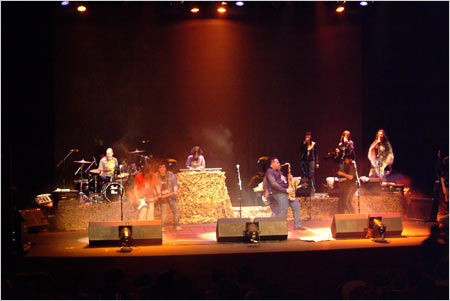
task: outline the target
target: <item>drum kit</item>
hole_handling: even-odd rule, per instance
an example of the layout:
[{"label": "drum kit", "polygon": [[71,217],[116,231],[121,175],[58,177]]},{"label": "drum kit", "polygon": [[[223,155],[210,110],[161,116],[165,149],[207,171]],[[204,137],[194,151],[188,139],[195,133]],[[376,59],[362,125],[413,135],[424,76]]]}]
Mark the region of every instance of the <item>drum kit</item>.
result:
[{"label": "drum kit", "polygon": [[[93,161],[87,161],[83,159],[79,161],[72,161],[81,165],[75,174],[75,175],[80,174],[80,178],[74,181],[74,182],[79,189],[80,201],[93,203],[114,202],[126,199],[125,188],[126,183],[129,186],[133,185],[134,178],[143,168],[145,164],[149,163],[150,157],[142,155],[145,151],[136,149],[127,154],[136,156],[132,164],[127,165],[125,160],[123,165],[120,165],[118,169],[114,171],[114,175],[111,177],[102,177],[100,176],[102,172],[112,172],[108,169],[91,169],[95,162],[95,157]],[[83,173],[84,165],[89,163],[90,165]],[[82,176],[84,172],[87,176]]]}]

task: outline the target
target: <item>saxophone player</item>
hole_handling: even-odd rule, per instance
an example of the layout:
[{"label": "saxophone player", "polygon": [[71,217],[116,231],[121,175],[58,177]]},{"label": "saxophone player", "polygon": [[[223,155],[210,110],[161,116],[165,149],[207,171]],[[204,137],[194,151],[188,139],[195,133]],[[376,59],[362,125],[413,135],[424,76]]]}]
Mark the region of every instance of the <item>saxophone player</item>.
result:
[{"label": "saxophone player", "polygon": [[294,217],[294,229],[307,230],[302,225],[300,214],[300,207],[298,202],[295,198],[292,201],[287,198],[289,194],[295,193],[294,188],[290,188],[286,179],[281,172],[281,165],[278,159],[274,157],[270,159],[270,166],[267,170],[264,177],[263,184],[265,195],[269,199],[272,212],[272,216],[281,217],[287,217],[288,207],[291,207]]}]

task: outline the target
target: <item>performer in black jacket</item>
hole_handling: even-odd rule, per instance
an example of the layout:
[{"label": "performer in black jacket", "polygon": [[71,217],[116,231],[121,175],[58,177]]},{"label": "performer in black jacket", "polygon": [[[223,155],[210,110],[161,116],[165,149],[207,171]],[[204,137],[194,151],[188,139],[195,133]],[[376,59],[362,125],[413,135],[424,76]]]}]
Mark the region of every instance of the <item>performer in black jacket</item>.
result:
[{"label": "performer in black jacket", "polygon": [[338,161],[339,167],[339,171],[343,171],[344,165],[344,156],[347,155],[353,155],[353,159],[355,156],[354,143],[351,139],[351,134],[349,130],[344,130],[340,138],[338,146],[336,149],[336,156]]},{"label": "performer in black jacket", "polygon": [[319,167],[319,159],[317,147],[317,143],[312,140],[312,136],[309,130],[305,135],[303,142],[300,148],[300,162],[302,171],[304,177],[310,179],[311,183],[311,189],[312,187],[311,193],[314,194],[316,190],[315,189],[315,169]]}]

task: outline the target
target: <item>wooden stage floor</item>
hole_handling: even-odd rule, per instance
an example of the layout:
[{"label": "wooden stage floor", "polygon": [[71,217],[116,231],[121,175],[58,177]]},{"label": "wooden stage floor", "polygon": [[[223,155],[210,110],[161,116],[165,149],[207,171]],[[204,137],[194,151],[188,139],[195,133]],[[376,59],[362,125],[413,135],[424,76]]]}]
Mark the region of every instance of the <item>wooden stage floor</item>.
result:
[{"label": "wooden stage floor", "polygon": [[[237,282],[241,271],[249,270],[256,277],[273,284],[280,285],[285,292],[293,291],[300,295],[293,299],[337,299],[336,290],[345,278],[347,269],[352,266],[357,268],[362,278],[375,281],[386,271],[396,270],[404,271],[421,260],[421,243],[428,237],[432,223],[417,222],[404,220],[402,237],[393,238],[387,237],[388,244],[379,244],[367,239],[325,240],[331,238],[330,225],[332,221],[307,221],[303,224],[310,229],[303,231],[293,230],[293,221],[288,221],[289,236],[287,240],[279,241],[262,241],[258,247],[251,247],[244,243],[218,243],[215,236],[216,224],[182,225],[182,231],[174,231],[169,228],[164,232],[162,245],[132,247],[131,253],[121,253],[119,247],[88,247],[88,231],[54,232],[44,232],[29,235],[33,244],[24,257],[20,259],[12,269],[22,275],[43,275],[51,278],[57,288],[63,292],[74,292],[61,299],[72,299],[80,292],[86,292],[91,299],[98,298],[89,293],[96,292],[105,287],[107,276],[113,270],[119,270],[123,275],[121,285],[128,290],[135,290],[135,281],[148,274],[155,279],[161,279],[170,271],[176,271],[177,275],[188,277],[196,289],[205,292],[216,285],[214,275],[222,273],[226,279]],[[309,242],[302,239],[320,238],[324,240],[318,242]],[[277,295],[276,299],[284,299]]]},{"label": "wooden stage floor", "polygon": [[[214,254],[260,253],[269,252],[291,252],[314,251],[371,248],[384,248],[414,246],[418,246],[428,237],[430,229],[432,223],[417,222],[404,220],[402,237],[391,238],[387,236],[388,244],[375,243],[370,239],[342,239],[334,240],[331,236],[330,227],[331,221],[315,221],[303,222],[309,230],[294,230],[292,221],[288,222],[289,235],[287,240],[281,241],[263,241],[256,247],[250,247],[245,243],[217,243],[216,238],[216,224],[182,225],[182,230],[176,232],[169,226],[163,233],[163,245],[143,246],[133,246],[131,253],[121,253],[119,247],[89,247],[88,231],[52,232],[43,232],[29,235],[33,246],[26,253],[26,258],[41,257],[103,257],[158,256]],[[314,238],[321,240],[317,242],[305,241]]]}]

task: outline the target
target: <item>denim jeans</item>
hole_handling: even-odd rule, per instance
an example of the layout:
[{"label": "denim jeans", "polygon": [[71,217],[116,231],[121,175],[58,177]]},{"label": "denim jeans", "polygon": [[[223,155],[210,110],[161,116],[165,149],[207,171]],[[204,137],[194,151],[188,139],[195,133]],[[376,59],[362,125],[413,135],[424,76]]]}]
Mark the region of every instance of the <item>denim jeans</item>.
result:
[{"label": "denim jeans", "polygon": [[138,214],[138,220],[141,221],[154,220],[154,204],[155,203],[151,202],[146,206],[143,206],[140,210]]},{"label": "denim jeans", "polygon": [[[271,195],[271,199],[272,216],[283,217],[287,217],[289,206],[292,209],[294,218],[294,227],[297,228],[301,226],[300,206],[297,200],[291,201],[288,199],[288,195],[285,193],[274,193]],[[275,204],[273,209],[272,204]]]},{"label": "denim jeans", "polygon": [[166,225],[166,221],[168,206],[171,208],[173,216],[173,227],[178,226],[178,207],[176,198],[170,198],[163,200],[161,203],[161,217],[162,225],[164,226]]}]

